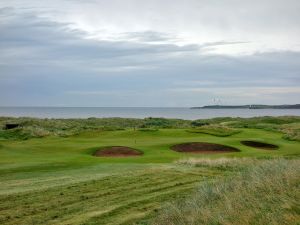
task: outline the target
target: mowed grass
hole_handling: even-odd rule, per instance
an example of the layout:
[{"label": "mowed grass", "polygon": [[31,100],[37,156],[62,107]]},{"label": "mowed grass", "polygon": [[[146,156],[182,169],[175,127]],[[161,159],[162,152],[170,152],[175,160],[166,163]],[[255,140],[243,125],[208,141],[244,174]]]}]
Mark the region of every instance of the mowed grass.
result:
[{"label": "mowed grass", "polygon": [[192,170],[158,167],[111,175],[103,178],[94,179],[48,188],[44,188],[28,192],[18,193],[0,196],[1,217],[0,224],[126,224],[145,217],[154,210],[159,208],[160,204],[164,201],[174,198],[181,194],[187,194],[194,188],[195,184],[204,179],[218,174],[214,172],[202,170]]},{"label": "mowed grass", "polygon": [[[6,140],[0,141],[0,224],[121,224],[130,224],[146,220],[154,215],[156,210],[160,208],[164,203],[190,194],[199,183],[226,175],[227,171],[219,168],[203,167],[192,167],[179,164],[173,164],[172,162],[189,157],[198,158],[208,158],[233,157],[237,158],[252,157],[264,158],[285,156],[286,157],[294,157],[300,155],[300,143],[283,139],[281,133],[254,129],[240,129],[241,132],[228,137],[218,137],[208,134],[187,132],[186,129],[165,129],[142,131],[131,129],[116,131],[92,131],[69,137],[54,137],[36,138],[20,141]],[[217,143],[239,148],[241,152],[217,154],[188,154],[180,153],[170,150],[171,145],[187,142],[196,142],[199,141]],[[104,146],[127,146],[143,151],[144,155],[140,157],[116,158],[96,157],[92,156],[93,152]],[[252,148],[240,144],[240,140],[256,140],[278,145],[280,149],[271,151]]]}]

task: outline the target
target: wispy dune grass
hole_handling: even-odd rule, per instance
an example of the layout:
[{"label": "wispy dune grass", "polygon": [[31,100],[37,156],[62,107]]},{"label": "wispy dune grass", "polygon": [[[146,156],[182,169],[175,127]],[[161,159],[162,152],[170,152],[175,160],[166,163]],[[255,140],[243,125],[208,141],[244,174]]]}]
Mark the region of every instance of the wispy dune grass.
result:
[{"label": "wispy dune grass", "polygon": [[[268,225],[297,224],[300,220],[300,160],[272,159],[274,160],[266,160],[254,166],[242,171],[234,176],[225,177],[216,183],[206,182],[200,186],[196,192],[190,197],[183,201],[170,204],[165,207],[153,224],[158,225],[181,225],[185,224],[192,225],[209,224],[213,225],[220,224],[228,225],[253,224],[270,224]],[[214,162],[215,165],[221,164],[222,165],[229,163],[230,160],[221,159]],[[212,165],[213,162],[208,160],[196,162],[208,165]],[[234,158],[233,162],[236,162]]]},{"label": "wispy dune grass", "polygon": [[222,169],[225,169],[237,167],[244,167],[250,164],[254,164],[260,161],[254,158],[250,159],[251,158],[227,158],[223,157],[221,158],[217,158],[213,159],[209,158],[190,158],[180,159],[174,162],[177,164],[198,167],[214,167]]}]

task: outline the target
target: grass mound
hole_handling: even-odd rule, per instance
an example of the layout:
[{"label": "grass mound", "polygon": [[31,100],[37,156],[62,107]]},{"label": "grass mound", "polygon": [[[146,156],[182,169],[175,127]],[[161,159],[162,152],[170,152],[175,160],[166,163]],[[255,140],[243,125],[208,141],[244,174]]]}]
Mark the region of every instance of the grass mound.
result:
[{"label": "grass mound", "polygon": [[203,142],[191,142],[189,143],[184,143],[175,145],[170,148],[173,150],[179,152],[199,153],[216,153],[235,152],[239,152],[240,150],[236,148],[228,146],[218,144]]},{"label": "grass mound", "polygon": [[155,132],[160,130],[156,128],[155,128],[139,128],[138,131],[145,132]]},{"label": "grass mound", "polygon": [[263,117],[243,118],[232,118],[230,122],[230,119],[221,123],[225,124],[230,127],[237,128],[247,128],[262,129],[268,131],[277,131],[283,133],[283,138],[287,140],[298,141],[300,141],[300,117],[298,116],[288,116],[274,117],[267,116]]},{"label": "grass mound", "polygon": [[111,146],[109,147],[105,147],[98,150],[94,153],[94,156],[101,157],[123,157],[138,156],[143,155],[143,152],[140,151],[129,147],[121,146]]},{"label": "grass mound", "polygon": [[202,133],[211,135],[221,137],[226,137],[231,136],[235,134],[237,134],[241,132],[242,131],[237,129],[226,127],[227,126],[215,125],[206,125],[200,127],[187,130],[188,132],[195,133]]},{"label": "grass mound", "polygon": [[278,146],[276,145],[271,144],[262,142],[254,141],[249,141],[245,140],[240,142],[243,143],[241,144],[251,147],[258,148],[268,150],[273,150],[278,149]]},{"label": "grass mound", "polygon": [[300,208],[299,203],[300,199],[299,190],[299,178],[300,168],[299,166],[300,160],[275,159],[261,162],[246,170],[241,170],[237,175],[226,177],[217,182],[213,183],[209,181],[201,185],[193,195],[184,201],[178,201],[166,206],[160,213],[153,223],[153,225],[160,225],[205,224],[209,225],[218,224],[230,224],[234,225],[247,224],[268,224],[272,225],[297,224],[300,218],[299,212]]}]

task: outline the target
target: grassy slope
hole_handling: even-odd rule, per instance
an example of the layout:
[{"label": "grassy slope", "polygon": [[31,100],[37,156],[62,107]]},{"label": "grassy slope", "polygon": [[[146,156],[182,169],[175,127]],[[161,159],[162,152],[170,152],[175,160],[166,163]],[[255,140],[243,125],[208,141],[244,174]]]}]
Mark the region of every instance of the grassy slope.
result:
[{"label": "grassy slope", "polygon": [[195,133],[201,133],[208,134],[220,137],[226,137],[231,136],[233,135],[241,132],[240,130],[231,128],[225,126],[215,125],[205,125],[200,127],[187,130],[188,132]]},{"label": "grassy slope", "polygon": [[[207,169],[197,169],[179,166],[174,167],[167,163],[191,155],[179,153],[169,150],[170,146],[177,143],[193,141],[202,141],[220,143],[240,148],[242,152],[213,155],[209,156],[213,158],[225,156],[240,157],[253,156],[257,157],[299,155],[299,142],[288,141],[281,138],[283,134],[252,129],[241,129],[242,132],[229,137],[219,137],[198,133],[190,133],[183,129],[161,129],[157,131],[136,131],[132,130],[87,132],[79,135],[65,138],[53,137],[31,139],[24,141],[0,141],[0,224],[84,224],[119,224],[133,221],[146,216],[160,206],[162,202],[176,197],[186,191],[192,190],[201,178],[213,177],[221,171]],[[92,158],[91,153],[99,147],[107,145],[125,145],[145,151],[144,157],[122,158]],[[280,146],[278,151],[258,150],[244,146],[238,142],[243,139],[251,139],[264,141],[276,144]],[[195,157],[205,157],[202,155],[193,155]]]}]

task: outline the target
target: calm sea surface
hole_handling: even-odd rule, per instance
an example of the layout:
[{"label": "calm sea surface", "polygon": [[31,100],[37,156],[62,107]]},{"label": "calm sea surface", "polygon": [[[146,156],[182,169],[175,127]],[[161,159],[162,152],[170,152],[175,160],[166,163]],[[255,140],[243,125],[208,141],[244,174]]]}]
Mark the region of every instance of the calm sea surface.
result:
[{"label": "calm sea surface", "polygon": [[272,116],[295,115],[300,116],[300,109],[201,109],[179,108],[142,107],[0,107],[0,116],[21,117],[25,116],[28,117],[51,118],[81,118],[96,117],[100,118],[107,117],[138,118],[153,117],[176,118],[185,119],[201,119],[219,117],[243,117],[266,116]]}]

